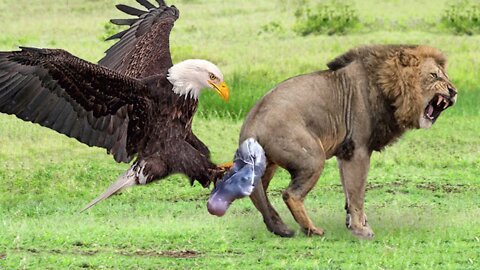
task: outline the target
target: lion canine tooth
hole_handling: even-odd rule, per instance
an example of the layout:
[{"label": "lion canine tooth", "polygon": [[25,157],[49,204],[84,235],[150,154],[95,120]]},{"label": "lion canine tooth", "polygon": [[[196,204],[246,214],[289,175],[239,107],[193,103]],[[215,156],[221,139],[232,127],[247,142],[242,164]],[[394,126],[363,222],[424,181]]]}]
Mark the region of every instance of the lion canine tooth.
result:
[{"label": "lion canine tooth", "polygon": [[440,95],[437,102],[437,105],[438,107],[443,100],[443,97],[441,96]]},{"label": "lion canine tooth", "polygon": [[446,109],[448,107],[449,103],[447,102],[445,102],[445,104],[443,108],[444,109]]}]

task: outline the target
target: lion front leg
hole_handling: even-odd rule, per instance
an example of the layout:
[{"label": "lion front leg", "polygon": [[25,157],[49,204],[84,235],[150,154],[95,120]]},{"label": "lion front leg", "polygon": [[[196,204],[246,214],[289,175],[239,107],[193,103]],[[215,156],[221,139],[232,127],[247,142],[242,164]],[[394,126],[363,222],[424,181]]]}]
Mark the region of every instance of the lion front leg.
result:
[{"label": "lion front leg", "polygon": [[364,205],[366,181],[370,164],[370,158],[371,152],[365,149],[360,148],[355,150],[353,157],[349,160],[338,159],[338,164],[342,183],[346,199],[346,209],[347,215],[346,224],[348,229],[351,230],[352,234],[358,237],[366,239],[372,239],[374,235],[373,231],[368,224],[366,216],[364,212]]}]

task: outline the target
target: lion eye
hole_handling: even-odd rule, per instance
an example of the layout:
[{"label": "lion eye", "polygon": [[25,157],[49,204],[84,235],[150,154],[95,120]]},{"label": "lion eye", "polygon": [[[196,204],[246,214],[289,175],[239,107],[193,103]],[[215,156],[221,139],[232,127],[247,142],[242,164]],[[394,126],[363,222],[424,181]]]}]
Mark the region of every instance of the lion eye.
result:
[{"label": "lion eye", "polygon": [[211,73],[209,75],[210,80],[216,80],[216,76]]},{"label": "lion eye", "polygon": [[430,73],[430,76],[433,78],[438,78],[438,75],[435,73]]}]

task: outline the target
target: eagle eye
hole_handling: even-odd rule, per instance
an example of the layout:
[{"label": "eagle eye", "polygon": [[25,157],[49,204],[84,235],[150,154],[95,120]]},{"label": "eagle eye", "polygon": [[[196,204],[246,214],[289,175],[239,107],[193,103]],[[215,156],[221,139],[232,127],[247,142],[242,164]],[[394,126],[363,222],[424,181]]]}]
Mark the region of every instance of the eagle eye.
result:
[{"label": "eagle eye", "polygon": [[210,80],[216,80],[217,78],[214,74],[210,73],[209,76]]}]

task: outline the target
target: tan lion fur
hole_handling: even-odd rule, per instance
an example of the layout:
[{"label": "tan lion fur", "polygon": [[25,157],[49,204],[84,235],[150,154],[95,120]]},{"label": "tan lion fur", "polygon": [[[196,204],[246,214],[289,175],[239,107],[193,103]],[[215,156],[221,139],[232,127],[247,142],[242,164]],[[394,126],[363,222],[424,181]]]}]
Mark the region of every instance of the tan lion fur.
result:
[{"label": "tan lion fur", "polygon": [[284,81],[264,96],[251,110],[242,128],[240,142],[250,138],[255,138],[264,149],[268,162],[266,172],[262,178],[262,184],[257,185],[251,196],[253,203],[262,214],[268,230],[283,236],[290,236],[294,234],[283,222],[268,200],[266,190],[278,166],[283,167],[290,172],[292,180],[283,197],[292,214],[307,235],[323,234],[323,230],[315,226],[306,213],[303,203],[304,198],[313,187],[322,171],[326,160],[336,155],[346,198],[347,226],[357,236],[371,238],[374,232],[369,228],[364,210],[365,187],[372,151],[379,151],[396,140],[408,129],[430,127],[434,121],[427,122],[425,112],[431,102],[439,100],[439,95],[447,98],[452,106],[456,99],[456,93],[446,74],[446,57],[437,49],[427,46],[397,45],[379,45],[353,49],[335,59],[328,64],[329,70],[302,75]]}]

